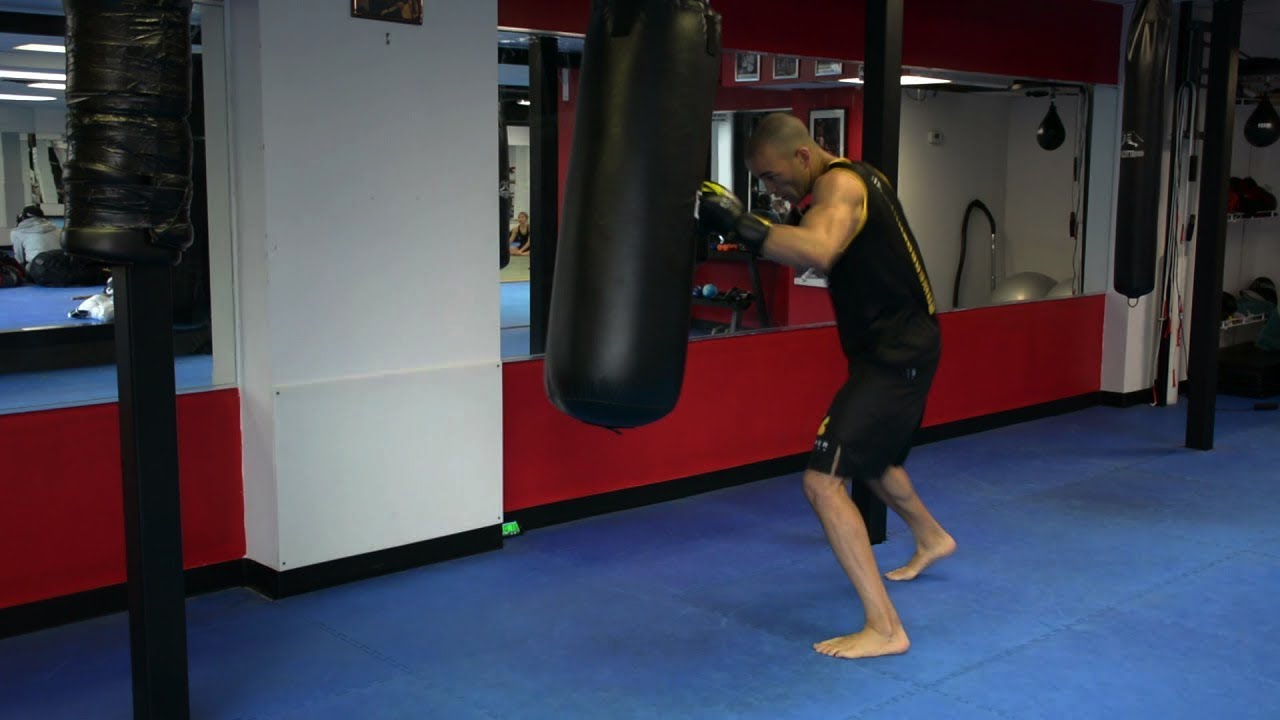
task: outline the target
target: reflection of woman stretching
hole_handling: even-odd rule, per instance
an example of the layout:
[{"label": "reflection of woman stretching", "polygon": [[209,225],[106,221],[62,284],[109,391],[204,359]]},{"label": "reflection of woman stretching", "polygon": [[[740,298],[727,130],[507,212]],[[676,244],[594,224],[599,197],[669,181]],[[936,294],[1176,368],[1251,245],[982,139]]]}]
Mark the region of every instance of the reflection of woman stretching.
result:
[{"label": "reflection of woman stretching", "polygon": [[528,213],[520,212],[517,217],[518,223],[517,227],[512,229],[509,236],[509,242],[512,246],[511,254],[516,255],[525,256],[529,255],[531,242]]}]

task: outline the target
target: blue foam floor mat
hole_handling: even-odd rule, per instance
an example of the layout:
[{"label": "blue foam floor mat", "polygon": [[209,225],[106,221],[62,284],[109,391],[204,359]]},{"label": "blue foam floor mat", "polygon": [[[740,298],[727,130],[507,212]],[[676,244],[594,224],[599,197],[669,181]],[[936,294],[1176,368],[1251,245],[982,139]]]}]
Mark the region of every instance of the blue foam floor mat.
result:
[{"label": "blue foam floor mat", "polygon": [[[1280,593],[1280,413],[1246,412],[1252,401],[1220,397],[1217,450],[1205,453],[1180,448],[1186,404],[1171,408],[1097,408],[916,448],[909,466],[922,497],[959,542],[959,551],[914,582],[888,585],[914,645],[906,655],[862,661],[834,660],[812,652],[811,643],[860,626],[857,599],[828,549],[795,474],[511,537],[502,550],[272,602],[243,589],[195,597],[188,603],[193,716],[207,720],[308,718],[944,718],[1275,718],[1280,707],[1280,622],[1274,608]],[[127,617],[116,615],[0,641],[0,718],[125,718],[130,716]],[[888,541],[874,550],[883,571],[911,555],[910,535],[892,514]]]},{"label": "blue foam floor mat", "polygon": [[[11,413],[92,403],[113,402],[119,397],[116,365],[32,372],[0,374],[0,413]],[[213,372],[213,359],[211,355],[192,355],[175,358],[175,385],[179,392],[211,387]]]},{"label": "blue foam floor mat", "polygon": [[68,314],[77,309],[83,300],[75,300],[101,292],[103,285],[84,287],[46,287],[34,285],[25,285],[17,287],[0,289],[0,331],[29,328],[71,326],[101,324],[96,321],[71,319]]}]

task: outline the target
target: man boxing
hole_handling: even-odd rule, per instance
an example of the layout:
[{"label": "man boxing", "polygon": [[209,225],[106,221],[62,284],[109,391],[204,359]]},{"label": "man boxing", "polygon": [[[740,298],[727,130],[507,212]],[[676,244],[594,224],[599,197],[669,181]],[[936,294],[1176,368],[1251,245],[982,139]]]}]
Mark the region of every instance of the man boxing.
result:
[{"label": "man boxing", "polygon": [[834,157],[813,140],[802,122],[789,114],[768,115],[755,130],[746,147],[746,166],[771,192],[793,203],[789,225],[773,224],[746,211],[742,203],[723,186],[704,182],[699,204],[700,225],[704,231],[736,236],[734,241],[767,258],[801,269],[813,267],[826,275],[842,348],[849,363],[849,375],[817,429],[817,437],[803,480],[804,491],[821,522],[834,553],[851,580],[864,606],[865,624],[861,631],[815,644],[816,651],[834,657],[857,658],[905,653],[911,644],[878,572],[865,524],[844,483],[864,482],[908,524],[916,543],[915,554],[905,566],[885,574],[891,580],[911,580],[934,561],[955,551],[955,542],[923,505],[903,467],[940,357],[940,338],[932,290],[919,250],[891,184],[880,172],[865,164]]}]

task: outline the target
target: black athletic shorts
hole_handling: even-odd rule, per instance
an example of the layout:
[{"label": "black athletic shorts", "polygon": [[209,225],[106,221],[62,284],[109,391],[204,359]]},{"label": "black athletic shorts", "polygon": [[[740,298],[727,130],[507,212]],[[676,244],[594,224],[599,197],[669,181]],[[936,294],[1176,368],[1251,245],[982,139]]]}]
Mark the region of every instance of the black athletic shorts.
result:
[{"label": "black athletic shorts", "polygon": [[808,465],[809,469],[845,478],[864,480],[881,477],[890,466],[903,466],[910,451],[914,435],[922,423],[928,393],[938,364],[935,359],[921,367],[903,368],[860,362],[851,366],[849,379],[837,392],[819,428]]}]

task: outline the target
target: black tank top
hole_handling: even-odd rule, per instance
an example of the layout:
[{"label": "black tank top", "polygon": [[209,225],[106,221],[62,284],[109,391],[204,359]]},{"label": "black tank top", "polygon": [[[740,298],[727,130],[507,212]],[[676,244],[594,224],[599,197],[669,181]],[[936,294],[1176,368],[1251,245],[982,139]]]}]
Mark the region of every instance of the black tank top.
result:
[{"label": "black tank top", "polygon": [[[830,162],[824,173],[839,170],[854,172],[866,186],[866,217],[863,226],[827,275],[828,287],[843,350],[850,363],[865,361],[901,368],[927,367],[938,360],[940,352],[940,335],[933,292],[920,251],[892,185],[879,171],[867,164],[840,159]],[[798,204],[791,217],[792,224],[798,224],[813,200],[808,196]]]}]

